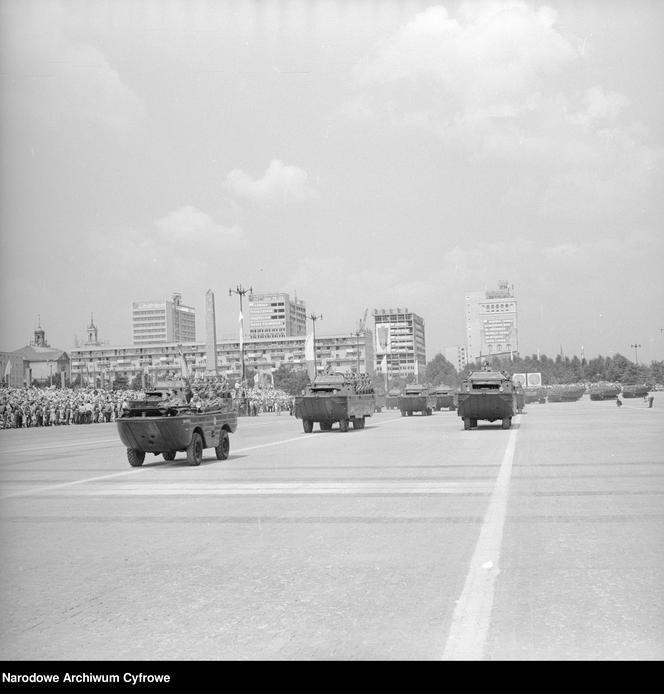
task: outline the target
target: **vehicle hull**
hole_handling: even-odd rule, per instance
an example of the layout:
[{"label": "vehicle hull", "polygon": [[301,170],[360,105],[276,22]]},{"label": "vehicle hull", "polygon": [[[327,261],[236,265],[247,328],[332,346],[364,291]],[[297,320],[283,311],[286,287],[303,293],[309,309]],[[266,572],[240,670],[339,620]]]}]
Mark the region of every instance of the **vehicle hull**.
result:
[{"label": "vehicle hull", "polygon": [[498,419],[508,419],[515,415],[517,408],[516,395],[512,393],[470,392],[460,392],[457,396],[458,400],[457,415],[465,419],[486,420],[492,422]]},{"label": "vehicle hull", "polygon": [[410,413],[419,412],[425,414],[434,410],[436,405],[436,400],[435,396],[429,395],[403,395],[398,397],[398,408],[403,413]]},{"label": "vehicle hull", "polygon": [[371,416],[375,411],[375,398],[373,394],[329,395],[325,394],[313,395],[295,396],[295,417],[301,419],[316,422],[335,422],[352,420]]}]

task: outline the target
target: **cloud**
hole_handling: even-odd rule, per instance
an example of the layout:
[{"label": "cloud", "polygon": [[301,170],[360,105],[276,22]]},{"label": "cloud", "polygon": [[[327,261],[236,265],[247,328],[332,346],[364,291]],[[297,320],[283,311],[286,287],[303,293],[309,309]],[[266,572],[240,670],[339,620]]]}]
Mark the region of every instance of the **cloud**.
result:
[{"label": "cloud", "polygon": [[184,206],[170,212],[166,216],[155,221],[154,225],[161,235],[169,241],[176,243],[213,244],[228,244],[232,246],[236,246],[244,242],[244,235],[242,229],[236,225],[228,227],[215,223],[209,215],[192,206]]},{"label": "cloud", "polygon": [[7,23],[3,33],[2,52],[3,70],[8,77],[5,97],[11,108],[16,108],[23,117],[38,118],[46,124],[56,127],[69,120],[82,125],[92,124],[121,135],[125,135],[144,121],[146,114],[145,104],[125,82],[100,49],[92,45],[70,39],[66,34],[67,18],[64,6],[51,3],[9,3],[2,18]]},{"label": "cloud", "polygon": [[238,197],[264,204],[277,203],[299,202],[315,197],[317,192],[308,184],[308,174],[297,166],[287,165],[276,159],[271,161],[262,178],[254,180],[250,176],[240,169],[234,169],[228,174],[224,183],[225,189]]}]

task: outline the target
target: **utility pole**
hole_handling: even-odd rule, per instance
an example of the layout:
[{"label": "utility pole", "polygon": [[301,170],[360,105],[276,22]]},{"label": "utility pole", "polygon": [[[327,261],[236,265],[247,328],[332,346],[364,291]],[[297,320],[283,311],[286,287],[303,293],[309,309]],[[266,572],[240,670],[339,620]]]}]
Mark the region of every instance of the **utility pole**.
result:
[{"label": "utility pole", "polygon": [[248,293],[251,294],[253,291],[251,286],[248,290],[244,288],[240,285],[236,285],[236,289],[229,289],[229,296],[235,294],[239,295],[240,305],[240,314],[239,318],[240,326],[240,346],[241,368],[241,381],[243,384],[245,377],[244,345],[243,332],[243,314],[242,310],[243,306],[243,296]]},{"label": "utility pole", "polygon": [[642,345],[640,344],[632,344],[629,346],[635,350],[635,362],[637,366],[638,364],[638,349],[642,347]]},{"label": "utility pole", "polygon": [[314,379],[317,375],[317,369],[316,346],[316,338],[315,325],[317,320],[321,320],[323,318],[322,314],[318,315],[312,313],[308,316],[312,320],[313,338],[313,344],[314,366]]}]

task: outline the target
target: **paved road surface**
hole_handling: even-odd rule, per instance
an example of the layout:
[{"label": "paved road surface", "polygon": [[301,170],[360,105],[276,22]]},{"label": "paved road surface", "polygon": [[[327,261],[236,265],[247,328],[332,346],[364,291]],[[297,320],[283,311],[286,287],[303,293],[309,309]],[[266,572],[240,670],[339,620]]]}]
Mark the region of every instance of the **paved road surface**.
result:
[{"label": "paved road surface", "polygon": [[664,649],[664,410],[627,399],[619,410],[613,402],[590,402],[587,397],[576,403],[530,404],[508,432],[482,421],[478,430],[466,431],[453,411],[403,418],[394,410],[373,416],[364,430],[303,433],[300,421],[286,415],[240,418],[228,461],[218,461],[209,449],[201,467],[188,467],[181,453],[173,464],[148,454],[143,468],[130,469],[113,423],[0,432],[1,561],[0,576],[0,658],[9,660],[370,659],[492,660],[663,659]]}]

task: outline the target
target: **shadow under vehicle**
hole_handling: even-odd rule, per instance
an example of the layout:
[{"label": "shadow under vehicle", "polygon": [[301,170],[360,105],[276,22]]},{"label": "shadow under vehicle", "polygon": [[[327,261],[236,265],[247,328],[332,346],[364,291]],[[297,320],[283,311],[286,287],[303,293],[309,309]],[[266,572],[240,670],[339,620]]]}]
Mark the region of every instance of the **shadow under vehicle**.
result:
[{"label": "shadow under vehicle", "polygon": [[438,411],[445,409],[452,411],[456,410],[457,405],[456,398],[456,390],[450,386],[440,385],[433,388],[432,393],[435,398],[435,404],[434,409]]},{"label": "shadow under vehicle", "polygon": [[478,426],[478,420],[486,420],[490,422],[501,420],[503,429],[510,429],[511,421],[517,410],[517,400],[514,383],[506,372],[490,370],[488,367],[480,371],[472,372],[463,382],[457,395],[458,403],[457,415],[462,418],[465,431]]},{"label": "shadow under vehicle", "polygon": [[411,416],[415,411],[427,416],[431,415],[436,406],[436,399],[427,386],[412,384],[405,386],[403,394],[398,397],[398,408],[403,416]]},{"label": "shadow under vehicle", "polygon": [[354,429],[362,429],[365,425],[365,419],[375,412],[376,402],[372,384],[369,380],[357,379],[338,372],[331,374],[323,374],[316,377],[313,383],[307,389],[304,395],[295,397],[294,414],[296,418],[302,419],[304,432],[312,433],[314,423],[318,422],[322,431],[330,431],[334,423],[338,422],[340,431],[347,432],[351,423]]},{"label": "shadow under vehicle", "polygon": [[184,451],[190,465],[196,466],[201,464],[204,449],[214,447],[217,459],[224,460],[228,458],[230,450],[229,434],[235,432],[237,427],[237,416],[230,394],[209,401],[189,402],[184,384],[161,384],[145,393],[145,397],[139,400],[128,400],[123,404],[122,413],[116,422],[120,438],[127,448],[127,458],[132,467],[142,466],[147,452],[163,456],[164,460],[173,461],[178,451]]}]

